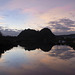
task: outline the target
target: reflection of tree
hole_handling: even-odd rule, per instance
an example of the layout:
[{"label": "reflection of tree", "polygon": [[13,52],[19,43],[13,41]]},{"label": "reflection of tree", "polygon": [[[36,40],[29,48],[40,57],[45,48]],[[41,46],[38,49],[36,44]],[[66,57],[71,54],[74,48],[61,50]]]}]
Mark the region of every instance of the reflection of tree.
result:
[{"label": "reflection of tree", "polygon": [[[71,48],[68,46],[62,46],[64,45],[60,46],[60,44],[58,47],[51,51],[49,55],[55,57],[57,57],[61,59],[69,59],[75,56],[75,51]],[[54,47],[56,47],[55,45]]]}]

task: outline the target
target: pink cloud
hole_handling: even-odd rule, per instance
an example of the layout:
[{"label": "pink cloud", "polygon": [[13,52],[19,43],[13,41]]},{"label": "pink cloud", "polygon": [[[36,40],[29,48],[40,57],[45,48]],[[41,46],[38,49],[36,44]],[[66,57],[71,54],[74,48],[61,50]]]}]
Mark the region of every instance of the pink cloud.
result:
[{"label": "pink cloud", "polygon": [[35,9],[37,8],[24,8],[26,9],[22,9],[22,13],[28,13],[35,14],[39,11]]},{"label": "pink cloud", "polygon": [[0,22],[0,24],[4,24],[6,23]]},{"label": "pink cloud", "polygon": [[30,8],[34,7],[35,4],[33,4],[35,0],[13,0],[9,2],[8,3],[6,7],[10,9],[19,9]]},{"label": "pink cloud", "polygon": [[60,7],[56,7],[56,9],[66,10],[67,11],[71,10],[71,6],[69,5],[65,5],[67,6]]},{"label": "pink cloud", "polygon": [[58,9],[67,10],[67,11],[72,9],[72,6],[71,8],[72,4],[68,4],[68,2],[65,6],[64,3],[62,7],[61,5],[59,6],[58,4],[61,4],[60,0],[56,0],[56,2],[53,1],[55,0],[51,1],[53,0],[12,0],[8,2],[6,6],[5,4],[5,7],[3,6],[5,9],[12,10],[20,9],[20,11],[30,13],[28,12],[33,13],[44,13],[56,8]]},{"label": "pink cloud", "polygon": [[4,18],[4,16],[0,16],[0,20],[3,20]]}]

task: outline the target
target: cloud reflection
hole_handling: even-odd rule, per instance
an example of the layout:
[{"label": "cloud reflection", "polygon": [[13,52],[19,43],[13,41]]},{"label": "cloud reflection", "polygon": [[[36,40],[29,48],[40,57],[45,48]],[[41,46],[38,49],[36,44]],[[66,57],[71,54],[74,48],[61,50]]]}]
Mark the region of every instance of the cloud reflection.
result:
[{"label": "cloud reflection", "polygon": [[[3,75],[10,75],[8,74],[13,75],[18,75],[16,74],[22,75],[26,75],[24,74],[28,75],[32,75],[30,74],[35,75],[35,74],[38,75],[42,75],[40,74],[47,75],[51,75],[49,74],[53,75],[57,75],[55,74],[61,75],[59,74],[64,75],[62,74],[66,75],[75,74],[75,72],[71,69],[75,69],[75,65],[73,64],[74,65],[69,65],[75,62],[74,60],[69,60],[70,59],[74,57],[75,56],[70,55],[70,57],[68,58],[66,57],[65,56],[68,56],[70,54],[75,54],[75,51],[71,48],[68,46],[54,46],[50,52],[44,52],[39,49],[28,51],[27,50],[25,51],[26,50],[22,47],[18,46],[19,47],[15,47],[10,50],[5,52],[6,53],[2,54],[2,56],[0,60],[0,74]],[[68,62],[67,60],[66,62],[63,57],[66,59],[68,59]],[[69,62],[72,61],[74,62]],[[56,55],[53,55],[54,54]]]},{"label": "cloud reflection", "polygon": [[[32,75],[30,74],[35,75],[42,75],[40,74],[47,75],[51,75],[49,74],[53,75],[57,75],[55,74],[61,75],[59,74],[64,75],[62,74],[66,75],[75,74],[75,72],[71,69],[75,69],[75,65],[73,64],[73,65],[69,65],[72,64],[72,62],[69,61],[72,61],[72,60],[65,61],[64,58],[63,59],[62,57],[64,57],[65,57],[65,53],[67,56],[68,56],[66,53],[68,53],[69,50],[69,54],[75,53],[69,46],[54,46],[50,52],[44,52],[39,49],[28,51],[27,50],[25,51],[23,47],[17,46],[19,47],[15,47],[8,51],[7,50],[4,54],[3,53],[1,58],[0,61],[0,74],[3,75],[10,75],[8,74],[13,75],[18,75],[16,74],[22,75],[26,75],[24,74],[28,75]],[[61,57],[61,54],[62,56],[62,52],[64,55]],[[69,55],[72,57],[69,58],[73,58],[73,56]],[[52,54],[57,54],[53,56]],[[73,60],[73,63],[74,63],[75,61]],[[65,59],[70,59],[68,58],[66,57],[67,58]],[[1,60],[4,59],[3,61]],[[61,58],[60,57],[59,59],[60,56]]]},{"label": "cloud reflection", "polygon": [[49,55],[53,57],[57,57],[61,59],[66,60],[64,59],[68,60],[74,57],[75,57],[75,52],[71,47],[67,46],[54,46],[51,51]]}]

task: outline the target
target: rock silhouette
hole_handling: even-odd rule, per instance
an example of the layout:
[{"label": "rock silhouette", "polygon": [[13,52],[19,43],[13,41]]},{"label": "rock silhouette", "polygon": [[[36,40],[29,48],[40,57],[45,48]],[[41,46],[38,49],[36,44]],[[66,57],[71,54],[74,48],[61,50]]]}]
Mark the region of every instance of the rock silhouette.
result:
[{"label": "rock silhouette", "polygon": [[18,41],[24,42],[29,44],[30,43],[35,44],[38,43],[36,44],[40,43],[42,44],[43,43],[50,44],[54,44],[55,42],[54,37],[55,39],[55,35],[49,30],[51,29],[45,28],[40,31],[37,31],[29,29],[22,31],[18,36],[19,41],[18,39]]},{"label": "rock silhouette", "polygon": [[[74,50],[75,48],[75,38],[66,38],[65,40],[63,35],[63,37],[61,36],[57,36],[52,33],[50,29],[46,28],[41,29],[43,30],[38,31],[31,29],[26,29],[21,32],[18,36],[3,36],[1,32],[0,33],[0,54],[3,53],[4,53],[4,51],[8,50],[15,46],[19,45],[25,48],[25,50],[36,50],[34,49],[39,48],[44,51],[47,52],[51,50],[52,46],[56,45],[65,44],[71,46]],[[66,43],[62,43],[64,39],[65,42]],[[60,41],[62,42],[59,42]]]}]

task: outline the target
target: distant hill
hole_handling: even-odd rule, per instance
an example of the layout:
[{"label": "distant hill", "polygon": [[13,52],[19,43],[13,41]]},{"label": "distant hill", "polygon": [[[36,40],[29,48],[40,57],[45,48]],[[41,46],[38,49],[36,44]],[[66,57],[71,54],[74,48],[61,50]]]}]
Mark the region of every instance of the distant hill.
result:
[{"label": "distant hill", "polygon": [[1,31],[3,35],[5,36],[9,35],[7,36],[15,36],[19,35],[19,34],[22,30],[11,29],[0,27],[0,33]]},{"label": "distant hill", "polygon": [[71,34],[67,35],[58,35],[59,37],[70,38],[75,38],[75,34]]}]

